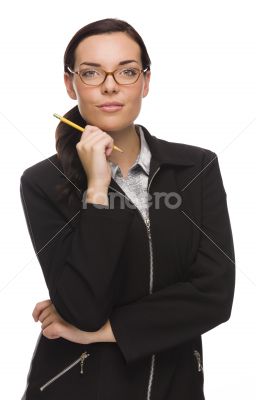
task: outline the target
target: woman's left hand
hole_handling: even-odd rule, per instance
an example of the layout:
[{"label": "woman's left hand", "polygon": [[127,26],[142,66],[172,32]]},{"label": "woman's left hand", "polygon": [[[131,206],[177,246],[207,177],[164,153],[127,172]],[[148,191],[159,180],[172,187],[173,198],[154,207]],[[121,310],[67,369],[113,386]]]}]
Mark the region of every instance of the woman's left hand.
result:
[{"label": "woman's left hand", "polygon": [[115,338],[113,334],[109,320],[97,331],[93,332],[88,332],[81,330],[73,325],[67,322],[60,316],[55,307],[50,299],[37,303],[33,311],[32,316],[37,323],[38,319],[42,324],[41,327],[43,335],[49,339],[56,339],[61,337],[74,343],[87,344],[98,342],[116,342]]},{"label": "woman's left hand", "polygon": [[36,322],[39,320],[42,324],[41,327],[43,335],[49,339],[56,339],[61,337],[75,343],[86,344],[90,344],[90,335],[94,332],[86,332],[81,330],[67,322],[60,316],[56,309],[51,300],[45,300],[36,304],[32,314],[33,317]]}]

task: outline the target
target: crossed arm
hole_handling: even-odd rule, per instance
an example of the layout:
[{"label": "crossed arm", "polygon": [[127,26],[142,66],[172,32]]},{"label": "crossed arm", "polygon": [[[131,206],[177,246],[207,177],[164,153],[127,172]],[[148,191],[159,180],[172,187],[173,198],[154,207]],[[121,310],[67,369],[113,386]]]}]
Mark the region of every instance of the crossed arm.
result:
[{"label": "crossed arm", "polygon": [[91,332],[84,331],[78,328],[64,320],[57,311],[51,300],[49,299],[40,302],[36,304],[32,313],[35,322],[41,321],[41,327],[43,335],[49,339],[56,339],[60,337],[75,343],[85,344],[89,344],[97,342],[116,342],[109,320],[102,326],[99,330]]}]

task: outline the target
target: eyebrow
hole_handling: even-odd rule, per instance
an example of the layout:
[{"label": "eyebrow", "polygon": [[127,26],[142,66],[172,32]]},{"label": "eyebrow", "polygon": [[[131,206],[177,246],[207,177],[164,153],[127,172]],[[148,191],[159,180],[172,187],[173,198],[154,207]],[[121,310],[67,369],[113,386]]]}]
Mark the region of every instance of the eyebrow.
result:
[{"label": "eyebrow", "polygon": [[[97,67],[101,67],[102,65],[98,63],[90,62],[84,61],[86,62],[84,62],[79,65],[85,65],[83,64]],[[129,63],[136,62],[138,64],[139,64],[138,61],[134,60],[130,59],[132,60],[126,60],[119,62],[118,66],[119,65],[124,65]]]}]

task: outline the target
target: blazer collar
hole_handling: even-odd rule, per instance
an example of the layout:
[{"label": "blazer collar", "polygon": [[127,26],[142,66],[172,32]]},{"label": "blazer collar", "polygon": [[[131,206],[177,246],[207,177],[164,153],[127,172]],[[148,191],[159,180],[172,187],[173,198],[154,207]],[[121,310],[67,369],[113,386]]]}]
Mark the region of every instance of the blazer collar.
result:
[{"label": "blazer collar", "polygon": [[173,142],[169,142],[152,135],[149,132],[143,125],[139,125],[143,130],[145,139],[149,147],[152,157],[155,161],[155,163],[159,165],[168,164],[175,166],[191,166],[196,164],[189,155],[185,144],[182,144]]},{"label": "blazer collar", "polygon": [[[149,132],[144,126],[137,124],[143,131],[146,142],[151,153],[150,166],[147,189],[149,189],[149,186],[154,176],[157,172],[161,165],[168,165],[173,167],[177,167],[181,166],[186,167],[193,166],[195,163],[191,158],[188,153],[188,147],[184,144],[170,142],[156,137],[150,134]],[[112,177],[111,182],[109,186],[109,191],[116,190],[120,192],[124,195],[126,194],[123,190]],[[169,187],[172,187],[172,191],[177,191],[174,175],[174,171],[171,172],[169,179]]]}]

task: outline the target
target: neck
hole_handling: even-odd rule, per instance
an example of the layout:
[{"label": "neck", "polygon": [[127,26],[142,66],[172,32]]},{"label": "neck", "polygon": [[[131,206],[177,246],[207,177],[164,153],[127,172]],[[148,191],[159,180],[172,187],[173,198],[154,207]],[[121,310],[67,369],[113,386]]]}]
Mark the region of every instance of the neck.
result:
[{"label": "neck", "polygon": [[114,139],[114,144],[122,149],[124,153],[114,150],[112,152],[108,158],[108,160],[114,163],[119,165],[120,169],[121,167],[125,170],[128,170],[130,166],[134,163],[140,151],[140,138],[135,128],[134,123],[128,127],[122,130],[116,131],[108,131],[108,134]]}]

